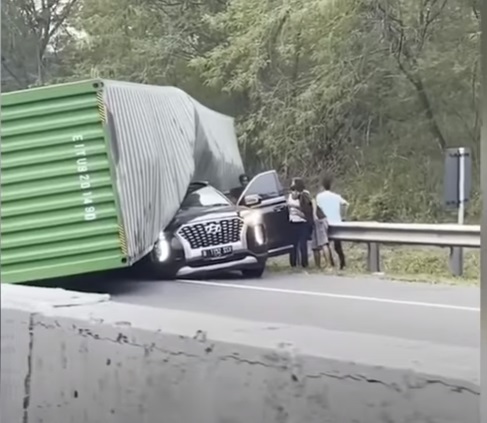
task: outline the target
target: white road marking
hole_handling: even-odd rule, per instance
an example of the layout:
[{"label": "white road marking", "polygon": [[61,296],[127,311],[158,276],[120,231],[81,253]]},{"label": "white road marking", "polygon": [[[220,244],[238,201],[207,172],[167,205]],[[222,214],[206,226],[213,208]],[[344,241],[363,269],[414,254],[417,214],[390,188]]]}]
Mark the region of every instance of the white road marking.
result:
[{"label": "white road marking", "polygon": [[407,301],[383,298],[330,293],[324,292],[309,291],[278,288],[264,287],[252,285],[245,285],[193,280],[179,279],[174,282],[180,283],[207,286],[219,287],[236,289],[268,292],[284,294],[301,295],[307,296],[322,297],[346,300],[364,301],[380,303],[421,307],[453,310],[473,312],[480,312],[480,308],[475,307],[463,306],[449,304],[433,303],[414,301]]}]

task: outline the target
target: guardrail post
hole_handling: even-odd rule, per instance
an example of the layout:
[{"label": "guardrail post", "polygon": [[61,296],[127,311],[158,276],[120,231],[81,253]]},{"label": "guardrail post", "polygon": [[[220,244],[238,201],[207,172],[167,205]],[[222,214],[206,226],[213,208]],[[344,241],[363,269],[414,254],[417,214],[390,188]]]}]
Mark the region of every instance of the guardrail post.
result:
[{"label": "guardrail post", "polygon": [[464,260],[463,253],[463,248],[461,247],[451,247],[450,250],[450,269],[453,275],[457,277],[459,277],[463,275],[463,264]]},{"label": "guardrail post", "polygon": [[380,251],[379,244],[377,243],[367,243],[367,261],[368,271],[372,273],[376,273],[380,272]]}]

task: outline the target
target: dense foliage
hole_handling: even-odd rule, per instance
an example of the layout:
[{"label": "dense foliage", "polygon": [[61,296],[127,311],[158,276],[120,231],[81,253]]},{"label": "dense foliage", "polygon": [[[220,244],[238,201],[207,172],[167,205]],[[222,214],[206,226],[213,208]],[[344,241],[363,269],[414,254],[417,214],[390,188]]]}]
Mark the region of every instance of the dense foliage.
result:
[{"label": "dense foliage", "polygon": [[333,171],[341,191],[345,192],[353,205],[352,216],[362,219],[393,220],[443,220],[448,218],[441,203],[443,158],[446,147],[469,146],[474,152],[475,193],[468,211],[474,220],[480,208],[478,191],[480,122],[478,110],[479,96],[479,1],[469,0],[44,0],[35,7],[29,0],[3,0],[2,5],[2,89],[18,89],[31,85],[97,76],[148,83],[179,86],[209,106],[236,116],[242,151],[249,170],[254,172],[264,168],[277,168],[285,178],[297,175],[304,176],[315,188],[323,171]]}]

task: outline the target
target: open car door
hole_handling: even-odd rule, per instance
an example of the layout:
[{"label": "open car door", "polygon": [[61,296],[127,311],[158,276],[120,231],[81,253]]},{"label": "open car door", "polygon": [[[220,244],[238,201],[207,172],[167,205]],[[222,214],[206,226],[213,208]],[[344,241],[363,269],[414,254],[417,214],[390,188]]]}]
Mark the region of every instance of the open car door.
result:
[{"label": "open car door", "polygon": [[275,256],[287,253],[291,247],[289,215],[285,193],[276,171],[270,170],[259,174],[253,178],[245,188],[237,201],[237,205],[260,210],[262,214],[268,240],[269,256]]}]

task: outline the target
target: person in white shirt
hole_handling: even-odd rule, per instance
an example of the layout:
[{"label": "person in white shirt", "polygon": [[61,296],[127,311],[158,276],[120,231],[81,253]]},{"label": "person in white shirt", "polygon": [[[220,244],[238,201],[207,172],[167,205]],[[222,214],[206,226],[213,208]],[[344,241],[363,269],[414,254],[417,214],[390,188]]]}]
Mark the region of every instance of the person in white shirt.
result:
[{"label": "person in white shirt", "polygon": [[[328,223],[331,225],[342,222],[342,211],[344,213],[349,204],[342,196],[332,191],[331,192],[332,180],[331,176],[327,175],[322,179],[323,191],[317,194],[316,199],[316,203],[321,209],[326,216]],[[334,241],[333,243],[334,249],[339,258],[340,270],[343,270],[345,266],[345,257],[342,246],[340,241]]]}]

